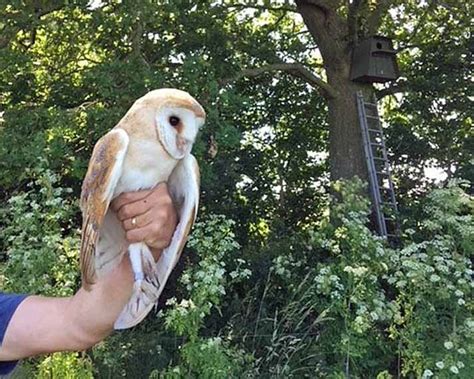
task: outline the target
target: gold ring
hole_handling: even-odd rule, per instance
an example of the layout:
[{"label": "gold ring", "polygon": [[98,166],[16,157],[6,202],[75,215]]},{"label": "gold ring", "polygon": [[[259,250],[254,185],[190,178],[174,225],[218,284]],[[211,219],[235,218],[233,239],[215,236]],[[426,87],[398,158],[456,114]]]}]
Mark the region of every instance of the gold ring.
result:
[{"label": "gold ring", "polygon": [[136,217],[133,217],[131,221],[132,226],[135,227],[136,227],[137,222]]}]

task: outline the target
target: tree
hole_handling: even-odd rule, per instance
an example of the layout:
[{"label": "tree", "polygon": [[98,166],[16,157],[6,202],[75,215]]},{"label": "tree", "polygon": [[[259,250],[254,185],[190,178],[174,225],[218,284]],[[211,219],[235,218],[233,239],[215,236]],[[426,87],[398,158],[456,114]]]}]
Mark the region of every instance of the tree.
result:
[{"label": "tree", "polygon": [[[327,81],[322,79],[305,66],[298,63],[286,63],[272,64],[260,68],[244,70],[240,75],[257,75],[267,71],[282,70],[304,80],[311,85],[317,88],[327,101],[329,116],[329,155],[331,179],[348,178],[356,175],[367,180],[367,171],[364,156],[355,100],[356,91],[362,91],[365,97],[370,98],[374,95],[375,89],[372,85],[357,83],[350,80],[350,74],[352,51],[359,41],[381,31],[400,38],[398,42],[402,50],[417,48],[422,44],[429,44],[430,36],[440,34],[439,26],[450,18],[451,30],[468,43],[469,38],[456,27],[468,24],[469,15],[472,15],[472,7],[467,4],[460,5],[453,1],[441,2],[435,1],[421,2],[386,0],[369,1],[359,0],[350,1],[304,0],[296,0],[296,10],[286,4],[280,6],[277,1],[259,6],[274,12],[299,12],[322,57],[322,64]],[[407,92],[419,89],[416,79],[404,77],[397,83],[381,91],[379,97],[399,92]],[[461,52],[470,54],[468,46],[462,43]],[[459,80],[466,80],[459,88],[465,88],[468,82],[465,76]],[[438,48],[445,45],[440,43],[439,38],[434,40]],[[463,66],[468,68],[469,62]]]},{"label": "tree", "polygon": [[[354,2],[346,6],[347,20],[343,19],[337,11],[341,8],[342,2],[318,1],[301,1],[296,1],[297,6],[309,31],[319,47],[323,60],[328,82],[332,89],[327,95],[329,114],[329,148],[331,179],[348,178],[357,175],[362,178],[367,178],[367,171],[364,157],[362,139],[358,123],[356,104],[354,100],[356,91],[363,90],[369,96],[371,92],[371,86],[354,83],[349,79],[352,49],[357,42],[359,35],[359,10],[360,2]],[[377,9],[372,12],[373,24],[372,29],[378,29],[379,18],[373,16],[381,12]]]}]

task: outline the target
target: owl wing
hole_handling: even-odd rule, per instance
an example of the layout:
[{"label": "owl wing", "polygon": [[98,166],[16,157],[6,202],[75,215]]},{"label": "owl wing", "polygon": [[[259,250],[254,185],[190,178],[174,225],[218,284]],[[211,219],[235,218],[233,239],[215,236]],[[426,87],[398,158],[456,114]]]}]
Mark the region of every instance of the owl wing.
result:
[{"label": "owl wing", "polygon": [[102,137],[95,145],[85,178],[82,185],[81,199],[80,204],[83,216],[80,255],[80,265],[83,285],[87,289],[94,283],[96,278],[95,261],[95,250],[100,230],[103,222],[115,189],[122,172],[122,167],[129,141],[128,134],[122,129],[114,129]]},{"label": "owl wing", "polygon": [[179,223],[173,236],[172,241],[169,247],[165,249],[158,262],[157,267],[160,277],[164,278],[163,285],[176,265],[180,257],[188,236],[196,218],[199,202],[200,175],[198,163],[193,155],[190,154],[182,160],[174,170],[169,179],[168,184],[171,196],[178,210],[179,219]]},{"label": "owl wing", "polygon": [[179,162],[171,174],[168,183],[170,193],[179,215],[179,223],[173,235],[171,243],[162,253],[156,265],[155,272],[155,276],[159,285],[153,294],[146,294],[142,292],[133,296],[116,321],[114,325],[115,329],[124,329],[132,327],[142,321],[154,306],[163,290],[170,275],[177,263],[182,252],[188,236],[196,218],[199,201],[199,192],[200,180],[199,167],[196,160],[193,155],[188,155]]}]

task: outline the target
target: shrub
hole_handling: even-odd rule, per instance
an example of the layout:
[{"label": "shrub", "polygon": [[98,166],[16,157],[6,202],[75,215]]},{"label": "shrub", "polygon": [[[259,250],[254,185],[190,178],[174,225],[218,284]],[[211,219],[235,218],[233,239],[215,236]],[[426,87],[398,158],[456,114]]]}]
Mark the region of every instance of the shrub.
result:
[{"label": "shrub", "polygon": [[77,203],[69,198],[70,189],[57,186],[58,177],[47,169],[36,169],[32,174],[35,179],[28,183],[27,190],[9,198],[6,209],[4,209],[6,226],[0,233],[1,238],[5,247],[8,260],[5,269],[5,289],[12,292],[62,296],[71,295],[77,287],[78,267],[79,231],[73,227],[74,216],[78,210]]},{"label": "shrub", "polygon": [[456,374],[467,378],[473,369],[473,300],[472,262],[473,238],[472,199],[459,186],[452,184],[446,188],[434,190],[427,199],[424,209],[424,218],[416,229],[406,231],[401,247],[392,248],[381,238],[373,234],[368,228],[369,202],[363,196],[363,183],[356,181],[335,183],[334,187],[339,199],[332,207],[331,223],[328,219],[296,236],[288,236],[280,245],[289,248],[275,257],[265,280],[260,280],[260,290],[251,291],[244,302],[248,308],[245,319],[237,313],[232,322],[248,337],[243,346],[254,354],[256,376],[310,377],[316,374],[321,377],[386,377],[395,376],[420,377],[434,375],[445,377]]},{"label": "shrub", "polygon": [[[177,301],[174,297],[167,302],[171,307],[164,312],[163,316],[167,329],[174,331],[177,335],[186,337],[185,342],[180,348],[178,365],[170,368],[161,375],[180,378],[188,377],[221,378],[240,377],[246,357],[242,352],[233,348],[228,342],[219,337],[212,337],[200,336],[200,330],[204,325],[205,318],[209,316],[212,310],[218,308],[228,282],[247,278],[251,272],[247,269],[240,268],[229,273],[226,269],[225,259],[227,255],[234,253],[239,247],[232,229],[234,223],[222,216],[211,215],[206,221],[196,225],[188,245],[197,255],[199,260],[197,264],[188,266],[179,280],[185,287],[188,298]],[[155,377],[159,373],[155,372],[149,377]]]},{"label": "shrub", "polygon": [[[187,262],[167,305],[137,328],[113,336],[98,346],[88,356],[61,354],[30,362],[38,376],[89,377],[95,370],[98,377],[204,378],[251,377],[378,377],[469,377],[474,368],[474,338],[472,259],[474,229],[472,198],[463,189],[465,183],[452,183],[445,188],[434,190],[425,200],[420,220],[404,233],[400,247],[390,247],[384,239],[373,234],[367,225],[370,210],[361,181],[337,182],[333,187],[339,201],[332,203],[331,216],[290,235],[268,236],[268,244],[251,256],[253,272],[249,270],[234,235],[234,223],[223,216],[210,216],[196,225],[183,257]],[[10,291],[64,295],[72,294],[76,290],[78,234],[74,228],[76,207],[68,198],[69,189],[59,187],[57,178],[49,170],[37,169],[27,189],[10,198],[2,217],[6,226],[1,233],[8,256],[2,279]]]}]

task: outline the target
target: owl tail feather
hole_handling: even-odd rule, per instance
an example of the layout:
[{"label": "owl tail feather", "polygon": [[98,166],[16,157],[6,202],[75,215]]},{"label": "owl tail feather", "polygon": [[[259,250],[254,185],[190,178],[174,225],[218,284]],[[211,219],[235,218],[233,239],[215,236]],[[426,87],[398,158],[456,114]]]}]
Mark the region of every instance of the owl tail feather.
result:
[{"label": "owl tail feather", "polygon": [[132,295],[128,303],[114,324],[114,329],[125,329],[134,326],[143,320],[157,301],[160,293],[160,282],[154,259],[148,247],[143,243],[136,243],[129,246],[130,257],[135,277],[134,287]]}]

